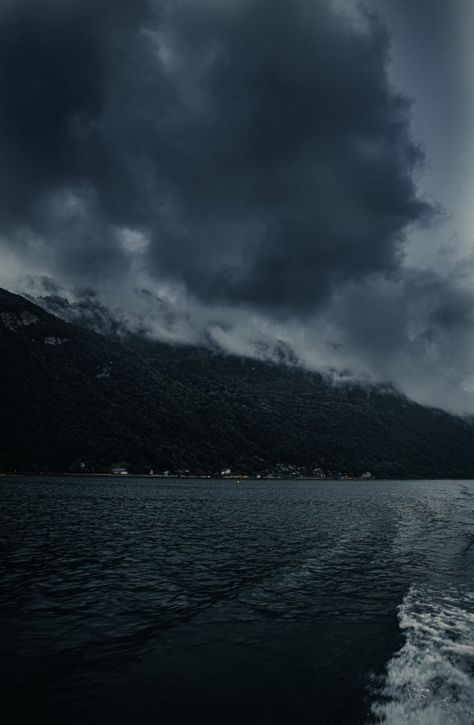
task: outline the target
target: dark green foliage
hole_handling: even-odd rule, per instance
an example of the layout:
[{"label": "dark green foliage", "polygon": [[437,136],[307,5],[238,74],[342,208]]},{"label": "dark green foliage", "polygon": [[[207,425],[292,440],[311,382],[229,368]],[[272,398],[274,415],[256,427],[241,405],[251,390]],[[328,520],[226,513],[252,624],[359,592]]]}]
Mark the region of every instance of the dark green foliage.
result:
[{"label": "dark green foliage", "polygon": [[204,348],[166,345],[139,337],[128,337],[125,345],[60,320],[22,298],[0,290],[0,427],[0,470],[76,470],[82,460],[90,470],[108,470],[112,463],[126,463],[132,471],[190,469],[194,472],[214,472],[228,466],[247,473],[268,469],[281,462],[310,468],[319,464],[329,471],[358,475],[367,470],[384,477],[474,477],[474,428],[469,421],[412,403],[392,389],[330,384],[319,375],[298,368],[230,356]]}]

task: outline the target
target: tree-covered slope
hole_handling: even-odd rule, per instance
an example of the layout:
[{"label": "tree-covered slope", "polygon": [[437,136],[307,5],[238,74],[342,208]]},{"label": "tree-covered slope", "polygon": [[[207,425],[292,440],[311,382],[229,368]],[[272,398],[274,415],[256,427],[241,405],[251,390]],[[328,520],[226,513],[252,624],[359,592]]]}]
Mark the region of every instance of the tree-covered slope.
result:
[{"label": "tree-covered slope", "polygon": [[132,470],[188,468],[195,471],[216,471],[228,466],[250,472],[263,470],[283,462],[311,467],[320,464],[328,470],[359,474],[366,470],[381,476],[474,477],[474,429],[469,421],[417,405],[388,388],[333,385],[319,375],[291,366],[230,356],[202,347],[171,346],[136,336],[126,337],[126,344],[67,323],[21,297],[0,290],[0,375],[1,411],[0,468],[58,470],[66,469],[78,458],[97,470],[107,468],[113,462],[126,461]]},{"label": "tree-covered slope", "polygon": [[96,465],[109,466],[111,460],[127,459],[141,461],[151,460],[158,449],[163,457],[181,455],[175,448],[186,425],[185,417],[166,392],[168,385],[162,376],[153,374],[149,366],[133,351],[93,333],[65,323],[20,297],[0,291],[0,375],[1,411],[0,466],[5,469],[33,467],[51,469],[67,468],[76,457],[84,458]]}]

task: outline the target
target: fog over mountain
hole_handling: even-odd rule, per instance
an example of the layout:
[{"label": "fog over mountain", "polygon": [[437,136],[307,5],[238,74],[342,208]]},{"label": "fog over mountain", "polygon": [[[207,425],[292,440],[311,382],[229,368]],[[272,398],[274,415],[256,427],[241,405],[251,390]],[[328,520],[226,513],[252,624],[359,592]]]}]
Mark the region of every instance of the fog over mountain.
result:
[{"label": "fog over mountain", "polygon": [[305,366],[356,379],[390,381],[415,400],[462,412],[474,412],[473,317],[470,192],[472,151],[472,99],[468,44],[463,32],[473,13],[466,0],[448,3],[421,0],[356,3],[348,0],[161,0],[0,0],[0,285],[40,298],[53,295],[112,308],[125,324],[160,339],[195,343],[206,340],[243,355],[271,354],[272,346],[286,343]]}]

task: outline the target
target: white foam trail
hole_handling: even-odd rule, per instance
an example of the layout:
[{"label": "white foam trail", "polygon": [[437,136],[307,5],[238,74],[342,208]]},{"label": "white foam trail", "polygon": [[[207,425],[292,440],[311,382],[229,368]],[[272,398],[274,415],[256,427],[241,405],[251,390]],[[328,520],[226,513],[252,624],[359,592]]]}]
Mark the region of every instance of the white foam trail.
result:
[{"label": "white foam trail", "polygon": [[411,588],[399,609],[399,621],[406,640],[404,645],[388,664],[387,673],[380,700],[371,707],[377,722],[389,725],[465,725],[474,723],[474,596],[449,591],[441,596],[433,591]]}]

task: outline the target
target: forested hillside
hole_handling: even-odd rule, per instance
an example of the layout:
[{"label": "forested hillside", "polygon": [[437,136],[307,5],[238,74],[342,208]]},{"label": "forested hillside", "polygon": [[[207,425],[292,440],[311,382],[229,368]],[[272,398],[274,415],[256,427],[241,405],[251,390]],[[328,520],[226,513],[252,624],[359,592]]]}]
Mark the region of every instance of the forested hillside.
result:
[{"label": "forested hillside", "polygon": [[227,355],[204,347],[173,346],[130,335],[122,342],[66,322],[21,297],[0,290],[0,379],[1,407],[0,470],[65,471],[83,461],[90,470],[108,470],[113,462],[123,462],[133,471],[190,469],[194,472],[217,472],[224,466],[250,473],[266,470],[278,464],[290,464],[358,475],[367,470],[384,477],[474,477],[474,429],[469,421],[412,403],[392,389],[332,384],[319,375],[288,365],[259,361]]}]

